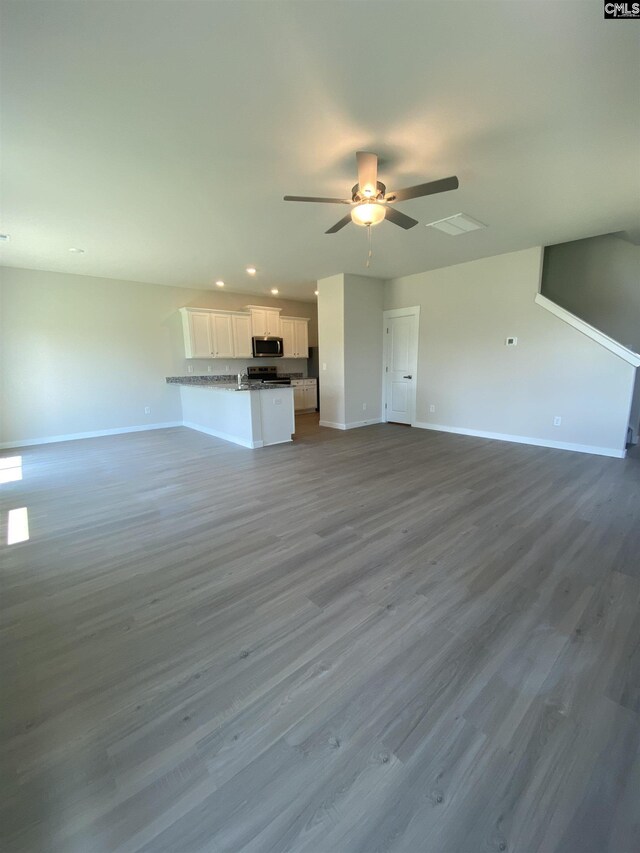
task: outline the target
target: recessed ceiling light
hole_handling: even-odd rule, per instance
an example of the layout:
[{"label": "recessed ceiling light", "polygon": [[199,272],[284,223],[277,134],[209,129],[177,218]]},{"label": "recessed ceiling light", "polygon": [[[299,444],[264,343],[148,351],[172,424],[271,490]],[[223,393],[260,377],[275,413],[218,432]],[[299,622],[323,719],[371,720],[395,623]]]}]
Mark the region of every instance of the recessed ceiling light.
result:
[{"label": "recessed ceiling light", "polygon": [[85,253],[85,250],[81,248],[76,247],[72,247],[68,249],[70,253],[78,254],[82,254]]},{"label": "recessed ceiling light", "polygon": [[277,295],[279,292],[280,291],[276,288],[272,288],[271,291],[272,294]]},{"label": "recessed ceiling light", "polygon": [[219,280],[215,282],[216,286],[220,287],[224,287],[224,281],[220,280]]},{"label": "recessed ceiling light", "polygon": [[319,290],[315,290],[314,293],[316,296],[319,295]]},{"label": "recessed ceiling light", "polygon": [[0,241],[3,242],[8,242],[10,239],[10,235],[8,234],[3,234],[5,233],[1,234],[0,235]]},{"label": "recessed ceiling light", "polygon": [[255,275],[257,271],[255,267],[251,267],[251,266],[246,268],[246,272],[250,275]]}]

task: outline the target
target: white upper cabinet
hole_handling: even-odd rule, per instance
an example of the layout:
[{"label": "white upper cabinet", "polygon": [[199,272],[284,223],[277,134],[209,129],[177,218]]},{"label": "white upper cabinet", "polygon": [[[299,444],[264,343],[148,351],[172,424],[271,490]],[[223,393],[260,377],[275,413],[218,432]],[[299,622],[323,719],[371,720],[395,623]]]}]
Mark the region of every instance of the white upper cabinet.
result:
[{"label": "white upper cabinet", "polygon": [[276,308],[250,305],[246,307],[250,310],[251,317],[252,335],[259,337],[269,336],[270,337],[280,336],[280,309]]},{"label": "white upper cabinet", "polygon": [[284,317],[280,317],[280,328],[281,336],[283,339],[283,353],[284,357],[294,358],[295,348],[295,322],[294,318]]},{"label": "white upper cabinet", "polygon": [[257,306],[248,306],[249,312],[225,311],[185,307],[180,309],[182,320],[186,358],[253,358],[251,336],[283,337],[283,346],[284,356],[291,358],[308,358],[308,320],[304,318],[280,318],[279,309]]},{"label": "white upper cabinet", "polygon": [[186,358],[252,358],[250,326],[250,315],[245,313],[216,311],[209,309],[185,308],[180,309],[182,319]]},{"label": "white upper cabinet", "polygon": [[253,358],[252,345],[251,318],[249,314],[235,314],[232,316],[233,336],[235,356],[239,358]]},{"label": "white upper cabinet", "polygon": [[285,357],[294,358],[308,358],[308,320],[305,318],[281,317],[280,322],[281,335],[283,339],[283,352]]},{"label": "white upper cabinet", "polygon": [[232,316],[228,314],[221,314],[215,313],[210,315],[210,320],[213,333],[213,356],[219,358],[233,358],[235,355],[232,322]]},{"label": "white upper cabinet", "polygon": [[190,358],[211,358],[213,354],[212,330],[210,320],[210,312],[185,309],[181,309],[185,347],[185,357]]},{"label": "white upper cabinet", "polygon": [[296,318],[295,323],[295,350],[297,358],[308,358],[308,320],[303,318]]}]

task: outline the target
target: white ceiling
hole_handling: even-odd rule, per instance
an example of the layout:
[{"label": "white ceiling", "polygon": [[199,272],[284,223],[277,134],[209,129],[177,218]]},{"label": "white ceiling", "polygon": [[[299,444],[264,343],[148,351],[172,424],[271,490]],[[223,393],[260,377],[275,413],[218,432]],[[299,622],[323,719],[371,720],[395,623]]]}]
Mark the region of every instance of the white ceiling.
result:
[{"label": "white ceiling", "polygon": [[[367,274],[387,278],[499,253],[634,227],[638,219],[640,109],[637,90],[640,37],[637,21],[604,21],[602,1],[550,2],[539,0],[404,2],[400,0],[179,2],[17,0],[3,4],[3,178],[1,230],[12,237],[2,248],[2,264],[202,288],[222,277],[230,290],[264,292],[277,285],[282,296],[311,299],[315,279],[339,272],[365,273],[366,231],[351,225],[333,236],[322,233],[345,213],[344,207],[283,202],[283,194],[347,196],[355,179],[355,150],[373,150],[382,158],[380,179],[391,189],[455,174],[461,179],[459,191],[397,204],[422,223],[407,232],[385,221],[373,230],[373,262]],[[464,211],[488,225],[488,229],[453,238],[422,224]],[[243,271],[249,263],[260,269],[255,281]],[[69,254],[69,247],[84,247],[85,255]]]}]

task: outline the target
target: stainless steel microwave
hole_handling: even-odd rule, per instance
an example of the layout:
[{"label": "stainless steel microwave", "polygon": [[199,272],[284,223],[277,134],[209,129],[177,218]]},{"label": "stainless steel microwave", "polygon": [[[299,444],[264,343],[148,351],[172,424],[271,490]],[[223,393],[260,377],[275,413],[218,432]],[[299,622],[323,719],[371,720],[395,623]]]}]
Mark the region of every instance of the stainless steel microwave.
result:
[{"label": "stainless steel microwave", "polygon": [[283,356],[283,340],[281,337],[265,336],[254,336],[252,339],[252,345],[253,357],[268,357],[270,358]]}]

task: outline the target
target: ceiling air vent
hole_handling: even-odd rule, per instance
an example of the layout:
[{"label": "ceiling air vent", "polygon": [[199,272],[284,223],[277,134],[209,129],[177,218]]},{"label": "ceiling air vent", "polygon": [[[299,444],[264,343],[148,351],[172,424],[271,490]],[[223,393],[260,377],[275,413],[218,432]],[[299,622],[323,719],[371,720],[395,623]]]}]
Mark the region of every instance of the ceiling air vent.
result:
[{"label": "ceiling air vent", "polygon": [[450,235],[458,235],[487,227],[486,225],[462,213],[451,216],[450,217],[426,224],[426,227],[434,228]]}]

